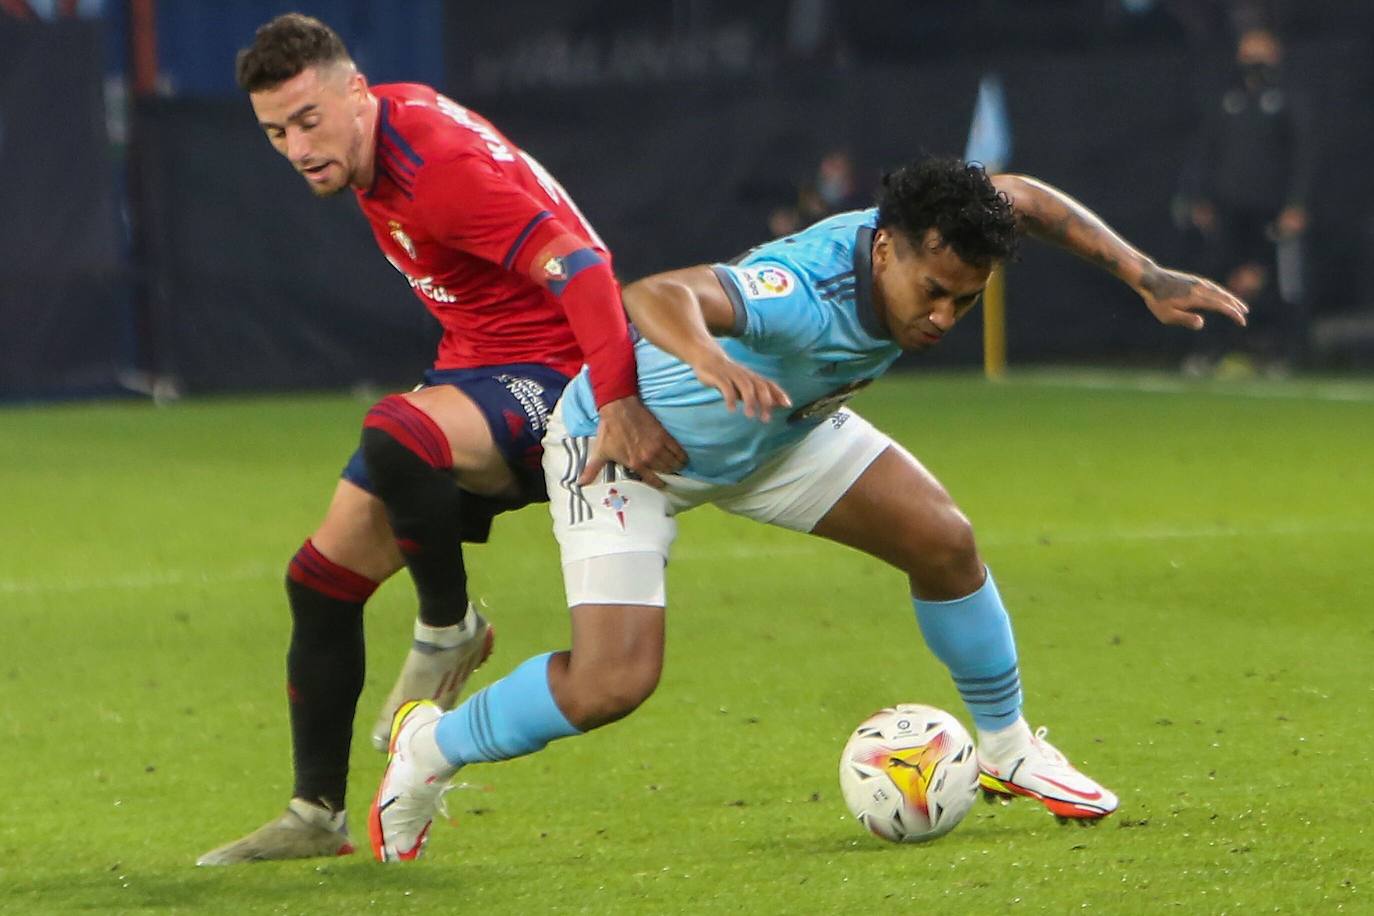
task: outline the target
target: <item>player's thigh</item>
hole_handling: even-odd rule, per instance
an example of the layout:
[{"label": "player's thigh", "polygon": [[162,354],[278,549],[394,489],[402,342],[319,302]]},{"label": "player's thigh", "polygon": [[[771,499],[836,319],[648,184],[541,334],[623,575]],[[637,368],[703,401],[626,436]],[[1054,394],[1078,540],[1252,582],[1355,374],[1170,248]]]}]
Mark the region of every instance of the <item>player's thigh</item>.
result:
[{"label": "player's thigh", "polygon": [[663,603],[663,599],[645,600],[663,592],[663,572],[677,529],[668,495],[640,481],[628,478],[623,468],[608,464],[604,473],[591,485],[578,484],[591,448],[591,438],[570,435],[562,422],[561,410],[555,408],[544,439],[543,470],[554,534],[559,545],[569,606],[587,603]]},{"label": "player's thigh", "polygon": [[528,502],[546,499],[540,465],[543,438],[554,407],[570,378],[557,370],[541,364],[519,363],[469,369],[431,370],[425,374],[425,385],[405,397],[432,417],[445,433],[453,454],[455,472],[460,484],[470,492]]},{"label": "player's thigh", "polygon": [[600,605],[586,604],[572,609],[572,647],[567,656],[555,655],[549,666],[550,688],[560,708],[572,723],[583,730],[599,727],[628,715],[653,693],[661,677],[664,649],[664,608],[619,604]]},{"label": "player's thigh", "polygon": [[982,563],[978,557],[970,524],[939,481],[899,444],[891,443],[863,472],[812,529],[812,533],[868,553],[909,574],[916,595],[931,600],[950,600],[970,593],[982,583]]},{"label": "player's thigh", "polygon": [[890,439],[853,411],[841,409],[810,431],[802,440],[746,479],[711,496],[711,501],[727,512],[800,532],[810,532],[882,453],[892,444]]},{"label": "player's thigh", "polygon": [[574,672],[604,672],[624,670],[638,670],[651,674],[655,683],[662,666],[665,641],[665,609],[660,606],[625,604],[583,604],[571,609],[572,639],[570,666]]},{"label": "player's thigh", "polygon": [[940,483],[908,452],[851,410],[842,409],[817,427],[781,460],[750,477],[738,491],[716,502],[721,509],[761,521],[831,539],[871,554],[908,574],[915,592],[924,598],[959,597],[977,588],[982,579],[969,525]]},{"label": "player's thigh", "polygon": [[570,684],[588,704],[583,718],[599,722],[616,719],[634,709],[651,695],[659,683],[663,666],[665,635],[665,611],[663,607],[623,604],[584,604],[572,609],[572,644],[567,671]]},{"label": "player's thigh", "polygon": [[397,547],[381,501],[366,490],[347,479],[340,479],[323,520],[311,538],[312,544],[330,561],[377,582],[385,580],[402,567],[403,560]]},{"label": "player's thigh", "polygon": [[403,394],[411,404],[426,414],[443,432],[451,449],[454,473],[461,486],[473,492],[485,495],[508,495],[516,489],[516,478],[505,457],[499,449],[485,414],[469,394],[452,385],[436,385]]}]

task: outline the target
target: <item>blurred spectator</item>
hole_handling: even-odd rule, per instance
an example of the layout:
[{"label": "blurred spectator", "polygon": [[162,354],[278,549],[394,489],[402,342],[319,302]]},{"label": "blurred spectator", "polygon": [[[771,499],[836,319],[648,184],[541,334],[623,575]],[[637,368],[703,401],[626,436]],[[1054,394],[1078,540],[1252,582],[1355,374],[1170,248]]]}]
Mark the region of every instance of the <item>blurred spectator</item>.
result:
[{"label": "blurred spectator", "polygon": [[819,215],[824,216],[869,206],[869,188],[859,188],[856,182],[856,171],[854,162],[850,154],[843,150],[833,150],[823,156],[818,166],[816,180],[816,194],[825,212]]},{"label": "blurred spectator", "polygon": [[[1137,10],[1147,11],[1154,9],[1162,11],[1174,20],[1181,28],[1188,44],[1195,49],[1211,48],[1224,39],[1219,37],[1227,27],[1228,21],[1235,22],[1237,4],[1231,0],[1155,0],[1153,6],[1141,10],[1141,4],[1137,1],[1133,4]],[[1123,10],[1130,12],[1132,8],[1132,0],[1121,0]]]},{"label": "blurred spectator", "polygon": [[830,215],[869,206],[871,202],[866,189],[860,188],[857,182],[856,169],[851,153],[842,149],[833,149],[823,155],[819,162],[813,179],[799,186],[794,203],[773,209],[768,215],[768,228],[774,237],[790,234]]},{"label": "blurred spectator", "polygon": [[44,19],[49,20],[66,17],[97,17],[103,12],[104,0],[0,0],[0,15],[5,15],[24,20]]},{"label": "blurred spectator", "polygon": [[1188,215],[1202,243],[1201,266],[1205,273],[1220,278],[1252,306],[1251,327],[1241,335],[1219,328],[1204,332],[1199,348],[1185,362],[1185,370],[1201,375],[1214,369],[1228,349],[1238,351],[1224,366],[1244,371],[1247,359],[1261,359],[1262,367],[1279,374],[1292,366],[1303,354],[1308,330],[1301,289],[1301,239],[1309,226],[1308,195],[1314,165],[1315,139],[1307,100],[1283,83],[1283,47],[1277,35],[1266,28],[1250,27],[1238,39],[1234,70],[1219,95],[1209,98],[1199,139],[1187,180]]}]

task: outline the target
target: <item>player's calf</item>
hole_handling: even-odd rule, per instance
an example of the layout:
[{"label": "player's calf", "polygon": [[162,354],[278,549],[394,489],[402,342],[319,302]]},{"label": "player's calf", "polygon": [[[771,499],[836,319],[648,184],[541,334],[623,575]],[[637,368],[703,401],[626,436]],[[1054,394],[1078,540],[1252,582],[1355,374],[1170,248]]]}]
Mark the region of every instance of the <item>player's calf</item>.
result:
[{"label": "player's calf", "polygon": [[378,584],[331,561],[307,540],[290,562],[286,583],[293,624],[287,659],[287,676],[295,777],[294,797],[319,801],[337,812],[344,808],[353,720],[365,673],[363,606]]},{"label": "player's calf", "polygon": [[972,526],[965,515],[951,501],[922,514],[919,537],[908,540],[910,557],[905,569],[911,580],[913,594],[936,600],[948,600],[967,595],[979,588],[984,578],[984,567],[977,550]]},{"label": "player's calf", "polygon": [[[601,727],[628,716],[647,700],[656,688],[661,674],[662,654],[625,659],[616,664],[581,664],[561,653],[552,657],[549,666],[549,681],[560,708],[571,723],[583,731]],[[657,610],[645,608],[645,613],[653,613]]]}]

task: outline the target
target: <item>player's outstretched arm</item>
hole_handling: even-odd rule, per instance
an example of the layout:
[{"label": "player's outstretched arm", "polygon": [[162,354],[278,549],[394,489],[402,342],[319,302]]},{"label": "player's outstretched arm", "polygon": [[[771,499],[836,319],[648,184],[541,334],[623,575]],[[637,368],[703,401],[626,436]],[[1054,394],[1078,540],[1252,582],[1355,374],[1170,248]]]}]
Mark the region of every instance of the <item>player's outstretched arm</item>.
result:
[{"label": "player's outstretched arm", "polygon": [[1248,307],[1239,299],[1208,279],[1162,267],[1126,241],[1092,211],[1064,192],[1036,179],[1020,175],[1000,174],[991,177],[993,184],[1011,199],[1019,223],[1027,234],[1059,246],[1097,265],[1120,279],[1136,291],[1159,321],[1196,330],[1204,326],[1204,318],[1199,312],[1213,312],[1223,315],[1241,326],[1245,326]]},{"label": "player's outstretched arm", "polygon": [[746,415],[768,422],[774,407],[791,407],[791,401],[781,387],[733,361],[725,353],[714,336],[735,334],[735,316],[733,307],[711,268],[703,265],[654,275],[632,283],[622,293],[627,313],[641,334],[652,343],[688,364],[702,383],[720,391],[729,410],[740,406]]}]

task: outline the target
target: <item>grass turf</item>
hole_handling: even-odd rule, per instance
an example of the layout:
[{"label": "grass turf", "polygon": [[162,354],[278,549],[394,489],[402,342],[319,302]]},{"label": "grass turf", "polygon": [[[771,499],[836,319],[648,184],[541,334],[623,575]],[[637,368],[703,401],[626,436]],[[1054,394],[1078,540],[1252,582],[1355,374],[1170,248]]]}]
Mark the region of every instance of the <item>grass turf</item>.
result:
[{"label": "grass turf", "polygon": [[[383,762],[362,737],[408,642],[413,603],[403,576],[382,589],[368,608],[370,673],[360,709],[350,800],[358,856],[322,861],[196,870],[194,857],[274,816],[291,790],[281,662],[289,625],[279,581],[287,559],[318,519],[366,405],[338,396],[0,410],[0,686],[0,769],[8,795],[0,820],[0,912],[438,913],[675,912],[824,913],[956,906],[964,912],[1369,912],[1374,906],[1374,841],[1368,817],[1374,582],[1374,388],[1310,386],[1121,386],[1117,377],[1030,376],[993,386],[967,376],[891,377],[858,400],[858,409],[920,455],[971,515],[1017,627],[1029,713],[1078,764],[1122,795],[1121,811],[1093,830],[1061,826],[1032,803],[978,807],[953,834],[928,846],[896,847],[867,836],[846,814],[836,786],[836,759],[848,731],[872,709],[898,701],[933,702],[967,719],[947,678],[920,643],[900,575],[846,549],[701,509],[685,517],[671,570],[668,662],[660,692],[630,720],[519,761],[465,770],[450,802],[458,827],[437,824],[427,859],[413,867],[381,867],[367,859],[364,814]],[[479,683],[567,639],[560,580],[544,509],[535,507],[499,521],[493,545],[470,550],[474,594],[486,596],[499,629],[497,653]]]}]

